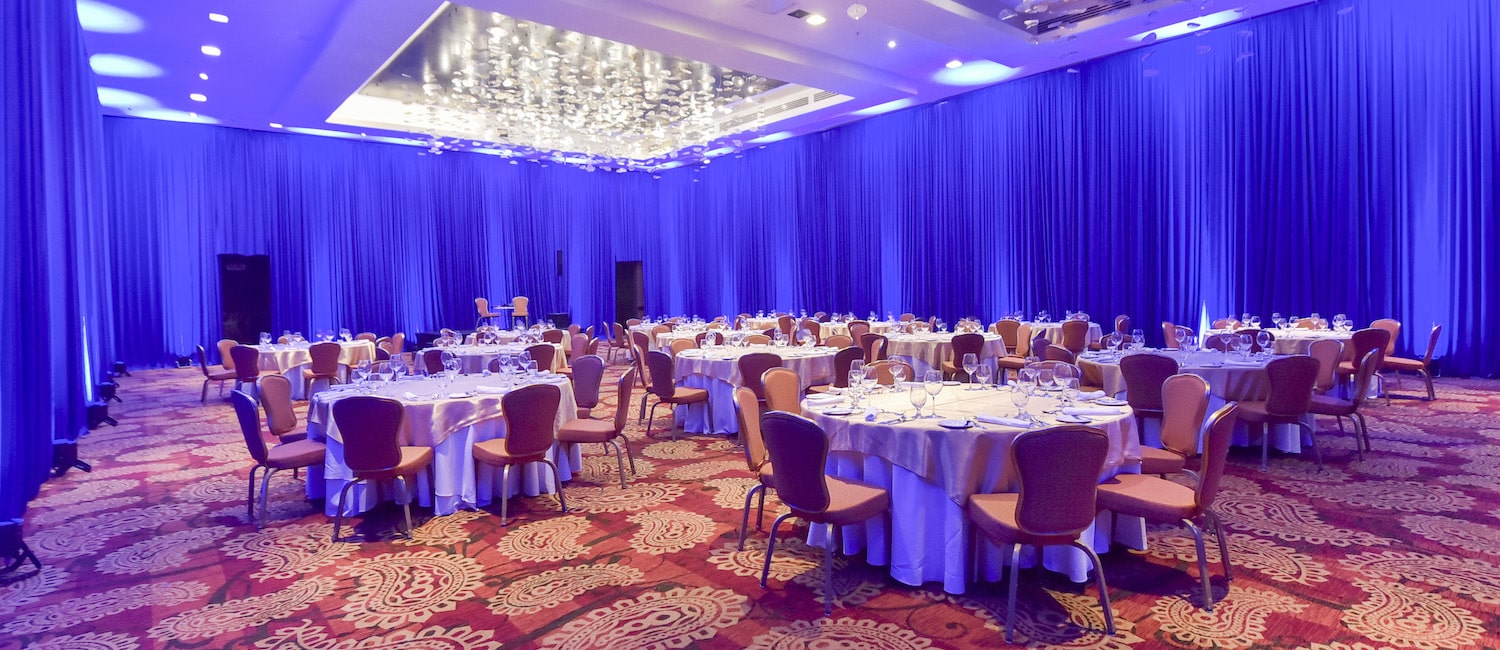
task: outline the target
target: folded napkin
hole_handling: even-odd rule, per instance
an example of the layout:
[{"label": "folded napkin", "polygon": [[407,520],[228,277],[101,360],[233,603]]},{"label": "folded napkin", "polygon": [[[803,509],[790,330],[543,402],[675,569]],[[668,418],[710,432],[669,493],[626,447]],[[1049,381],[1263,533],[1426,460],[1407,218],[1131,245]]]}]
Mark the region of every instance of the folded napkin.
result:
[{"label": "folded napkin", "polygon": [[1097,390],[1095,391],[1081,392],[1078,398],[1085,400],[1092,400],[1102,398],[1106,396],[1105,392],[1101,390]]},{"label": "folded napkin", "polygon": [[422,398],[422,396],[416,394],[408,391],[408,392],[403,393],[402,398],[407,401],[420,401]]},{"label": "folded napkin", "polygon": [[1025,429],[1031,425],[1027,421],[1015,418],[992,416],[984,414],[979,414],[974,418],[979,422],[988,424]]},{"label": "folded napkin", "polygon": [[1067,415],[1082,416],[1092,416],[1119,415],[1125,412],[1121,410],[1112,408],[1084,407],[1070,407],[1062,409],[1062,413]]},{"label": "folded napkin", "polygon": [[480,385],[475,387],[474,392],[479,394],[500,395],[507,393],[508,389],[497,387]]},{"label": "folded napkin", "polygon": [[1241,360],[1232,359],[1224,361],[1226,365],[1245,367],[1259,367],[1262,365],[1260,362],[1251,360]]},{"label": "folded napkin", "polygon": [[844,397],[836,395],[814,395],[806,398],[807,404],[814,406],[825,406],[839,403],[843,401]]}]

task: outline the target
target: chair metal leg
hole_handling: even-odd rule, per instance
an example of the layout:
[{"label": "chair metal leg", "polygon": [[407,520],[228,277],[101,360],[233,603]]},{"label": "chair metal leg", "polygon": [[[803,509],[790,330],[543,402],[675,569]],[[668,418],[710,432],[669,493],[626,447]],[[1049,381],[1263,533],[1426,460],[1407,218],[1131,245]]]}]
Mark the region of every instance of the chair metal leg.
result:
[{"label": "chair metal leg", "polygon": [[1072,540],[1071,545],[1082,550],[1089,558],[1095,570],[1097,578],[1097,584],[1099,591],[1099,600],[1104,616],[1107,634],[1113,637],[1116,633],[1108,591],[1107,584],[1102,565],[1102,561],[1091,547],[1077,540]]},{"label": "chair metal leg", "polygon": [[263,468],[258,464],[252,467],[249,478],[247,500],[247,514],[254,520],[256,519],[255,512],[255,499],[256,477],[257,471]]},{"label": "chair metal leg", "polygon": [[[640,402],[638,424],[642,424],[646,422],[647,409],[646,409],[648,393],[643,393]],[[649,437],[649,426],[648,431],[647,437]]]},{"label": "chair metal leg", "polygon": [[762,492],[766,487],[762,484],[756,484],[747,492],[742,516],[742,521],[737,548],[738,551],[744,551],[744,543],[747,536],[747,530],[753,498],[757,492]]},{"label": "chair metal leg", "polygon": [[400,493],[399,497],[402,503],[404,515],[405,527],[401,533],[405,538],[409,540],[414,538],[413,532],[414,528],[412,523],[410,507],[413,495],[412,490],[405,477],[399,476],[395,478],[400,486]]},{"label": "chair metal leg", "polygon": [[[647,424],[646,437],[651,439],[651,429],[654,424],[654,410],[662,403],[658,401],[657,403],[652,405],[650,411],[650,416],[646,422]],[[643,412],[644,410],[644,400],[643,402]]]},{"label": "chair metal leg", "polygon": [[266,468],[266,470],[262,475],[260,491],[260,516],[256,521],[258,529],[263,529],[265,520],[268,515],[267,503],[268,499],[268,487],[271,476],[278,470],[272,468]]},{"label": "chair metal leg", "polygon": [[620,444],[624,449],[626,457],[629,463],[631,475],[637,475],[636,466],[634,462],[633,455],[629,444],[629,440],[623,433],[619,434]]},{"label": "chair metal leg", "polygon": [[[1322,472],[1325,468],[1321,456],[1320,450],[1318,446],[1316,433],[1313,428],[1304,422],[1298,421],[1297,426],[1306,431],[1308,434],[1314,454],[1318,469]],[[1363,449],[1360,448],[1358,438],[1356,441],[1356,447],[1358,451],[1358,456],[1362,461],[1363,457]]]},{"label": "chair metal leg", "polygon": [[792,516],[790,512],[778,517],[773,523],[768,541],[766,555],[760,583],[763,588],[767,587],[767,583],[769,572],[772,562],[777,534],[777,530],[783,521]]},{"label": "chair metal leg", "polygon": [[1204,607],[1205,611],[1213,612],[1213,603],[1211,587],[1211,577],[1209,573],[1204,539],[1201,529],[1190,520],[1184,518],[1183,522],[1193,536],[1197,552]]},{"label": "chair metal leg", "polygon": [[1215,532],[1221,555],[1221,563],[1223,568],[1226,583],[1232,580],[1232,571],[1226,535],[1224,533],[1222,521],[1217,514],[1209,510],[1205,510],[1204,516],[1213,527]]},{"label": "chair metal leg", "polygon": [[762,489],[759,496],[757,511],[757,531],[760,531],[764,529],[763,525],[764,511],[765,506],[766,490]]},{"label": "chair metal leg", "polygon": [[825,542],[824,563],[825,616],[831,616],[835,597],[833,575],[834,568],[833,553],[835,542],[835,525],[827,524],[828,532]]},{"label": "chair metal leg", "polygon": [[1419,371],[1423,378],[1428,395],[1427,400],[1430,401],[1435,401],[1435,393],[1433,379],[1429,371],[1425,368]]},{"label": "chair metal leg", "polygon": [[1009,578],[1007,602],[1007,611],[1005,625],[1005,638],[1007,643],[1014,644],[1014,626],[1019,568],[1020,553],[1022,548],[1020,544],[1010,544],[1010,550],[1011,560],[1009,568]]},{"label": "chair metal leg", "polygon": [[552,461],[544,459],[541,462],[550,468],[552,472],[554,485],[556,492],[556,496],[562,513],[567,513],[568,511],[566,504],[565,497],[557,465]]},{"label": "chair metal leg", "polygon": [[346,482],[340,491],[338,504],[336,508],[335,523],[335,528],[333,534],[333,542],[342,542],[340,534],[344,510],[347,508],[349,490],[356,484],[363,480],[357,478]]},{"label": "chair metal leg", "polygon": [[508,523],[508,499],[509,475],[512,466],[507,464],[502,466],[502,485],[500,491],[500,497],[502,501],[502,509],[500,526],[505,527]]},{"label": "chair metal leg", "polygon": [[1343,420],[1343,416],[1334,416],[1340,431],[1341,436],[1346,433]]},{"label": "chair metal leg", "polygon": [[1262,437],[1262,455],[1260,469],[1261,472],[1266,472],[1268,469],[1268,454],[1269,448],[1270,428],[1262,423],[1257,425],[1260,430]]},{"label": "chair metal leg", "polygon": [[620,483],[622,490],[627,488],[626,479],[624,457],[620,444],[614,441],[607,441],[605,447],[613,446],[617,461]]},{"label": "chair metal leg", "polygon": [[1372,442],[1369,435],[1368,426],[1363,414],[1356,411],[1356,413],[1351,418],[1352,422],[1356,417],[1360,436],[1363,440],[1365,450],[1373,451]]},{"label": "chair metal leg", "polygon": [[206,378],[203,383],[202,388],[200,399],[200,404],[206,403],[206,396],[209,385],[212,380]]}]

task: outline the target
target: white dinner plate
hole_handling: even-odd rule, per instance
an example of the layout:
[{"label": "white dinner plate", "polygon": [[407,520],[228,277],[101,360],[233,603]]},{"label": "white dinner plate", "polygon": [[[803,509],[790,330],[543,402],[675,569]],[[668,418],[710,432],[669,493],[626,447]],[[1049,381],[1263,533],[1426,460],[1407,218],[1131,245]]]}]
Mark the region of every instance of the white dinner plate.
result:
[{"label": "white dinner plate", "polygon": [[854,410],[846,407],[839,407],[822,411],[822,415],[835,416],[846,416],[854,414]]},{"label": "white dinner plate", "polygon": [[1093,403],[1104,406],[1110,406],[1115,407],[1128,405],[1128,401],[1108,397],[1093,399]]},{"label": "white dinner plate", "polygon": [[1063,423],[1076,424],[1083,424],[1092,423],[1091,419],[1086,417],[1066,414],[1058,414],[1056,420]]},{"label": "white dinner plate", "polygon": [[941,420],[938,424],[944,428],[955,429],[967,429],[972,427],[973,423],[969,420],[953,419],[946,420]]},{"label": "white dinner plate", "polygon": [[941,383],[945,386],[957,386],[962,385],[957,381],[948,380],[950,381],[944,381]]}]

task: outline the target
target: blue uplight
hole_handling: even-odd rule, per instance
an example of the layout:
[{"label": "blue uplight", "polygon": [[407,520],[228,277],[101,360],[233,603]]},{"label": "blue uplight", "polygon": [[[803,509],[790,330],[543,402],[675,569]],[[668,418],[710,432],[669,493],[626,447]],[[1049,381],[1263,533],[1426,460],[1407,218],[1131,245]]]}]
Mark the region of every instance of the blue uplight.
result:
[{"label": "blue uplight", "polygon": [[750,140],[751,143],[760,144],[764,144],[776,142],[787,139],[793,136],[792,131],[782,131],[769,134]]},{"label": "blue uplight", "polygon": [[947,85],[960,86],[971,86],[995,83],[1015,75],[1020,69],[986,60],[976,60],[968,62],[956,67],[946,67],[934,74],[932,78],[935,82]]},{"label": "blue uplight", "polygon": [[128,56],[116,54],[93,54],[89,60],[92,71],[101,76],[133,78],[150,78],[163,76],[164,72],[161,68],[147,61]]},{"label": "blue uplight", "polygon": [[158,103],[155,99],[147,95],[115,88],[101,86],[97,89],[100,105],[117,109],[157,107]]},{"label": "blue uplight", "polygon": [[139,32],[143,29],[144,23],[139,17],[128,11],[94,0],[77,0],[77,8],[80,24],[83,30],[91,32],[119,34],[127,34]]},{"label": "blue uplight", "polygon": [[850,113],[854,115],[866,116],[877,115],[901,109],[913,105],[914,101],[911,97],[899,99],[868,107]]}]

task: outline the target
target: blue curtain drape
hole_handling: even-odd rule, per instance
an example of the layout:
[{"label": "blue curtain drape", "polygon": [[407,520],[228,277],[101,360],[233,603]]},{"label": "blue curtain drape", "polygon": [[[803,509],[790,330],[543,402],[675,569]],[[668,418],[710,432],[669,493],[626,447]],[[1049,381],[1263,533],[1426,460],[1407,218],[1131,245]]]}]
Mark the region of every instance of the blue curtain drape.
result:
[{"label": "blue curtain drape", "polygon": [[19,517],[50,469],[53,439],[74,440],[87,424],[85,408],[97,370],[111,355],[111,296],[102,289],[110,283],[102,246],[110,231],[104,204],[103,142],[99,104],[73,3],[50,0],[8,0],[0,6],[0,137],[0,281],[4,297],[0,310],[8,341],[4,363],[0,363],[0,520]]},{"label": "blue curtain drape", "polygon": [[[769,309],[909,311],[991,319],[1011,309],[1084,310],[1103,320],[1125,312],[1155,338],[1160,320],[1197,324],[1202,308],[1212,313],[1348,314],[1360,322],[1391,316],[1405,323],[1398,349],[1418,354],[1432,322],[1446,325],[1439,356],[1449,374],[1493,374],[1500,366],[1500,333],[1493,328],[1500,261],[1494,242],[1500,137],[1500,12],[1486,0],[1429,3],[1419,21],[1395,0],[1366,0],[1354,3],[1319,3],[980,91],[661,174],[588,172],[472,154],[424,155],[407,147],[126,119],[108,119],[114,273],[121,292],[115,327],[128,360],[153,364],[219,336],[215,254],[229,252],[272,255],[276,330],[323,327],[411,331],[472,322],[472,297],[533,296],[535,311],[568,311],[588,323],[613,316],[613,261],[643,260],[648,312],[712,315]],[[567,258],[561,278],[555,268],[558,249]]]}]

